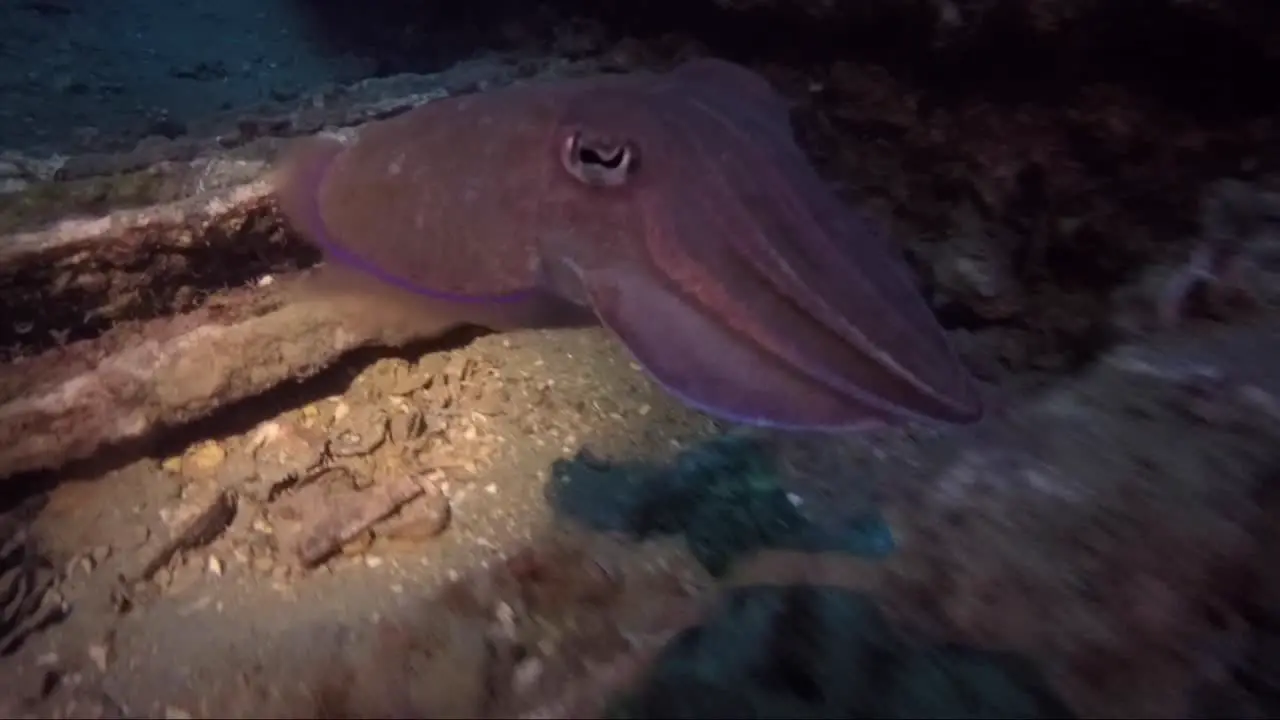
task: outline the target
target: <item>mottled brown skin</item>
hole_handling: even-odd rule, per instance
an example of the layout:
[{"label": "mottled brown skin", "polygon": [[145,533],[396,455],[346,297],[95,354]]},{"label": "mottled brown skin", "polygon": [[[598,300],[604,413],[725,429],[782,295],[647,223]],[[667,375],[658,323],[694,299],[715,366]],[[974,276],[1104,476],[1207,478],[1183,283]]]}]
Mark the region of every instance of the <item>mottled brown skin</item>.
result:
[{"label": "mottled brown skin", "polygon": [[592,310],[658,382],[687,403],[718,416],[755,425],[826,430],[863,428],[906,418],[954,423],[974,422],[983,414],[979,394],[920,295],[895,245],[869,220],[843,204],[816,173],[794,140],[786,103],[764,79],[744,68],[718,60],[695,60],[665,74],[637,73],[533,84],[435,102],[365,129],[351,148],[332,140],[308,140],[288,158],[280,174],[280,202],[295,226],[324,250],[331,264],[419,297],[441,326],[468,322],[498,329],[557,324],[577,310]]}]

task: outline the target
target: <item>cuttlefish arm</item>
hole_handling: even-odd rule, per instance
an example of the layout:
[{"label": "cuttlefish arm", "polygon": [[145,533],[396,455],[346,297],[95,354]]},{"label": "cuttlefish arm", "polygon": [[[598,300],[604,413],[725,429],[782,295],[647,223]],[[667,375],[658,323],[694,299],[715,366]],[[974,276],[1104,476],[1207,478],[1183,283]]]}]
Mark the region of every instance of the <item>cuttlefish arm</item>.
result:
[{"label": "cuttlefish arm", "polygon": [[883,234],[839,200],[814,171],[794,141],[783,102],[758,75],[728,63],[704,60],[691,63],[641,89],[585,94],[569,106],[561,123],[568,138],[601,138],[603,146],[627,145],[639,159],[625,182],[593,189],[597,206],[623,201],[640,207],[644,227],[635,234],[638,247],[561,246],[553,255],[569,265],[604,324],[616,333],[648,371],[671,392],[711,414],[753,424],[788,428],[855,429],[906,419],[958,423],[974,422],[984,411],[977,390],[918,291],[901,256]]}]

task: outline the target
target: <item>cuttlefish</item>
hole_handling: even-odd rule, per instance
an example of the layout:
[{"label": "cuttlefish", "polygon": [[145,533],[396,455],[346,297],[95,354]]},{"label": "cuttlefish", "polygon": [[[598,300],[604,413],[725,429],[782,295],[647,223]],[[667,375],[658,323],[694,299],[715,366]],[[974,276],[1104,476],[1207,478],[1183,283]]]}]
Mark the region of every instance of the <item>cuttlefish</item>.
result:
[{"label": "cuttlefish", "polygon": [[288,151],[276,174],[279,203],[291,225],[324,253],[326,264],[421,300],[414,312],[440,331],[465,323],[500,331],[586,321],[599,322],[612,331],[654,380],[685,403],[717,417],[757,426],[825,430],[860,429],[907,419],[955,424],[976,421],[984,411],[978,390],[921,295],[902,254],[882,229],[842,201],[818,174],[794,139],[788,104],[761,75],[727,61],[700,58],[666,73],[641,72],[538,82],[439,100],[363,128],[352,143],[316,136]]}]

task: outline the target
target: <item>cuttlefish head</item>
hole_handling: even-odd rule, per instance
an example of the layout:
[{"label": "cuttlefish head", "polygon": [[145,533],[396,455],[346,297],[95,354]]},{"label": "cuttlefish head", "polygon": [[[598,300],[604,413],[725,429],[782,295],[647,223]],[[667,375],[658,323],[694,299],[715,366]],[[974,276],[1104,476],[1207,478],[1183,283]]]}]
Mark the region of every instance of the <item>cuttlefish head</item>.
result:
[{"label": "cuttlefish head", "polygon": [[858,429],[904,420],[968,424],[984,414],[979,393],[925,302],[899,250],[871,219],[846,206],[817,174],[793,138],[787,105],[758,74],[725,62],[700,59],[665,75],[628,76],[569,96],[550,136],[549,214],[541,240],[549,287],[590,306],[662,386],[689,404],[720,417],[748,424],[797,429]]}]

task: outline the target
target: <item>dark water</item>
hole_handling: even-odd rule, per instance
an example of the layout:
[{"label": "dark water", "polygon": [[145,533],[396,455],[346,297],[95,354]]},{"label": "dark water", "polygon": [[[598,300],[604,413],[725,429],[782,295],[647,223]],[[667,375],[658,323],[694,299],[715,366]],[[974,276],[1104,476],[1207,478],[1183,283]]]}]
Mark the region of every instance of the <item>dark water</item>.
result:
[{"label": "dark water", "polygon": [[[1276,4],[1238,1],[1240,19],[1233,27],[1203,20],[1196,3],[1103,3],[1069,31],[1051,36],[1029,36],[1025,16],[999,12],[942,44],[935,17],[908,10],[858,14],[846,22],[820,22],[787,8],[746,13],[722,10],[716,2],[569,0],[539,3],[504,0],[447,3],[404,0],[358,3],[345,0],[205,0],[185,3],[139,0],[88,3],[65,0],[3,0],[0,9],[0,148],[68,150],[118,137],[181,136],[192,121],[216,112],[251,108],[258,103],[296,99],[323,86],[392,73],[437,71],[463,58],[511,50],[567,55],[597,52],[624,37],[650,42],[673,34],[697,41],[716,54],[740,61],[770,59],[800,67],[843,59],[877,62],[936,93],[980,93],[993,98],[1048,101],[1095,80],[1119,81],[1187,110],[1206,115],[1259,112],[1280,102],[1262,80],[1280,70],[1277,53],[1264,54],[1266,25],[1280,23]],[[1260,28],[1256,37],[1243,35],[1241,28]]]}]

